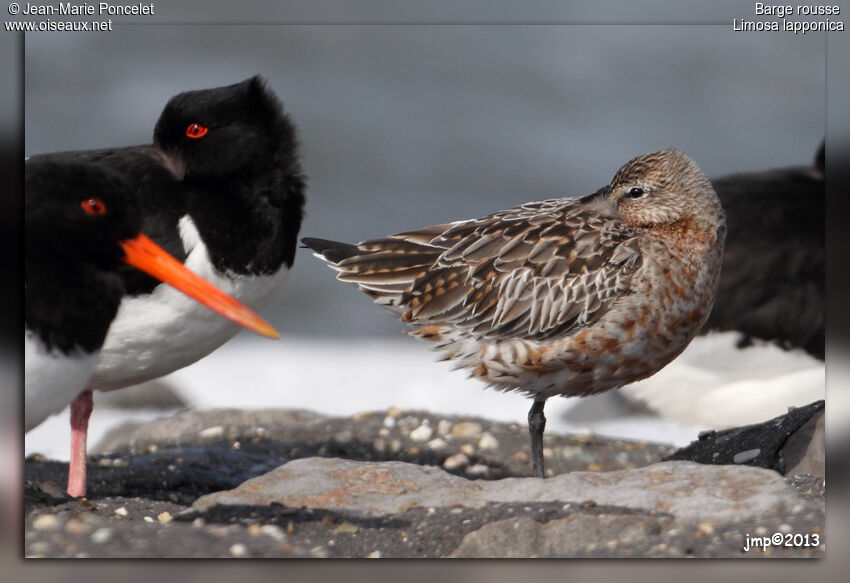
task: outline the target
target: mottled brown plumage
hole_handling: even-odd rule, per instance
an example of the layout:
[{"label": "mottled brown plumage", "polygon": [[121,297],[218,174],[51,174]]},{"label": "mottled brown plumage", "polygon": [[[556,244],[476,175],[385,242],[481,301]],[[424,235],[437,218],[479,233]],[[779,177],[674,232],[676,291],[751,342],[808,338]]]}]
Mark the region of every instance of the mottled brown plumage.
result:
[{"label": "mottled brown plumage", "polygon": [[533,202],[481,218],[441,225],[350,245],[309,238],[303,242],[338,271],[338,279],[353,283],[398,315],[414,335],[433,343],[445,356],[497,389],[523,391],[536,400],[529,415],[535,473],[542,476],[543,402],[552,395],[586,395],[614,388],[654,374],[685,348],[708,317],[716,290],[726,228],[723,210],[708,180],[694,162],[677,150],[666,150],[637,157],[621,167],[608,185],[590,196]]}]

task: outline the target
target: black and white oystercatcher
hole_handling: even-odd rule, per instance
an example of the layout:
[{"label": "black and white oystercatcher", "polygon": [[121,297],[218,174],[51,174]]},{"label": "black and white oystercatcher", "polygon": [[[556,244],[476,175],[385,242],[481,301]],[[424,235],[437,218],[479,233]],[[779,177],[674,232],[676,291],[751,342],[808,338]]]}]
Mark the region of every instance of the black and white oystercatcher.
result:
[{"label": "black and white oystercatcher", "polygon": [[[66,152],[35,156],[31,159],[98,161],[123,175],[132,185],[141,208],[143,230],[190,269],[256,310],[267,304],[293,263],[303,211],[305,181],[298,158],[296,130],[276,96],[258,76],[234,85],[178,94],[168,101],[156,125],[153,145],[101,150]],[[89,385],[94,390],[114,390],[171,373],[204,357],[237,333],[238,327],[210,313],[178,292],[143,275],[128,273],[126,294],[108,334]]]},{"label": "black and white oystercatcher", "polygon": [[126,264],[170,285],[213,311],[266,336],[277,337],[275,330],[245,306],[193,273],[140,232],[142,219],[134,196],[121,176],[97,163],[42,160],[27,160],[25,172],[25,430],[29,430],[72,402],[71,425],[72,429],[68,492],[73,496],[85,495],[87,425],[92,405],[91,392],[86,389],[95,368],[98,354],[125,293],[125,284],[118,268]]},{"label": "black and white oystercatcher", "polygon": [[399,316],[413,335],[433,343],[447,357],[496,389],[523,391],[534,400],[528,417],[534,475],[544,477],[543,453],[544,405],[550,396],[584,396],[612,389],[654,374],[681,353],[707,319],[717,289],[726,230],[724,212],[710,182],[694,162],[676,149],[639,156],[621,167],[607,186],[591,196],[534,202],[481,218],[439,225],[351,245],[318,239],[303,238],[303,243],[334,268],[340,280],[353,283]]}]

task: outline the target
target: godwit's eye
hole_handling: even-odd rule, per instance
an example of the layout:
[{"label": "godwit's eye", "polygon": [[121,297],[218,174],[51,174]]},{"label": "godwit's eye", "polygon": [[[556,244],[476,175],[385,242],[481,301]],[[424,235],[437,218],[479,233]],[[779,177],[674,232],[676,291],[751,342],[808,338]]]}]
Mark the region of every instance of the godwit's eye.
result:
[{"label": "godwit's eye", "polygon": [[201,138],[207,134],[208,128],[198,123],[193,123],[188,126],[186,130],[185,135],[190,138],[195,139]]},{"label": "godwit's eye", "polygon": [[644,191],[642,188],[636,187],[632,187],[629,191],[626,196],[630,198],[635,199],[639,198],[644,195]]},{"label": "godwit's eye", "polygon": [[81,206],[86,213],[88,214],[97,216],[105,214],[107,210],[106,206],[100,199],[92,197],[82,201]]}]

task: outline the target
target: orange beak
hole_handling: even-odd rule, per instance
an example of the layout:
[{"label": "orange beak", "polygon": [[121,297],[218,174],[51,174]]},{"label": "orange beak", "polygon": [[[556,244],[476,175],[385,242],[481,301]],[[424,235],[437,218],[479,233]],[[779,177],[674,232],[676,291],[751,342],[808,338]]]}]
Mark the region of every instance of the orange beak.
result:
[{"label": "orange beak", "polygon": [[217,288],[190,270],[142,233],[135,238],[120,242],[125,254],[124,262],[172,286],[222,316],[261,335],[272,338],[279,338],[277,331],[248,307]]}]

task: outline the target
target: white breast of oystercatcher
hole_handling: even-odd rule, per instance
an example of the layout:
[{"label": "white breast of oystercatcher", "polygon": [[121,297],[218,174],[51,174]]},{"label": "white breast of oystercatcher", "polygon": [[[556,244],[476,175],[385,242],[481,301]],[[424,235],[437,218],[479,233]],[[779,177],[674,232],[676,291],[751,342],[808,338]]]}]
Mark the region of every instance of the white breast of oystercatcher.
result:
[{"label": "white breast of oystercatcher", "polygon": [[73,400],[86,385],[94,371],[99,351],[88,353],[80,349],[66,354],[57,349],[49,350],[33,331],[25,330],[24,338],[25,356],[26,399],[25,414],[25,431],[29,431],[41,423],[44,419],[61,411]]},{"label": "white breast of oystercatcher", "polygon": [[[113,390],[161,376],[193,363],[218,348],[238,332],[239,326],[221,318],[167,285],[159,285],[149,294],[124,298],[101,351],[96,371],[92,377],[89,386],[96,390]],[[184,264],[188,268],[216,286],[256,310],[265,306],[290,271],[285,263],[272,275],[236,275],[219,272],[211,263],[208,252],[192,219],[187,215],[179,220],[180,236],[187,255]]]}]

